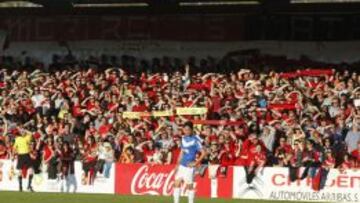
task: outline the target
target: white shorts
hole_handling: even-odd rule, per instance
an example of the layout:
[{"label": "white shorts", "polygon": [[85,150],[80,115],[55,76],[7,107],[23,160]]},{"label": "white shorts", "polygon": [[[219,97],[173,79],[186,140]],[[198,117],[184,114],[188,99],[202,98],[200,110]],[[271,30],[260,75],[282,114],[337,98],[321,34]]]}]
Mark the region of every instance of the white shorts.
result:
[{"label": "white shorts", "polygon": [[184,181],[185,184],[192,184],[194,183],[195,169],[196,168],[191,167],[187,167],[180,165],[176,174],[175,175],[175,180],[180,180]]}]

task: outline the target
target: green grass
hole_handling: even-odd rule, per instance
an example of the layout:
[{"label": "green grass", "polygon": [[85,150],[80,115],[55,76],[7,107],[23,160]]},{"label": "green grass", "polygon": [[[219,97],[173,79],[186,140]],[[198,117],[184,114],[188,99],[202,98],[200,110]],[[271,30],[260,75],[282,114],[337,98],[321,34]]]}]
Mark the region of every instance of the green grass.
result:
[{"label": "green grass", "polygon": [[[172,203],[172,197],[145,196],[128,196],[110,195],[88,194],[72,194],[50,193],[46,193],[10,192],[0,191],[0,198],[1,202],[18,203]],[[196,198],[194,203],[286,203],[286,201],[274,201],[252,200],[245,200],[213,199],[204,199]],[[187,203],[187,198],[182,198],[180,203]],[[292,203],[296,203],[294,200]]]}]

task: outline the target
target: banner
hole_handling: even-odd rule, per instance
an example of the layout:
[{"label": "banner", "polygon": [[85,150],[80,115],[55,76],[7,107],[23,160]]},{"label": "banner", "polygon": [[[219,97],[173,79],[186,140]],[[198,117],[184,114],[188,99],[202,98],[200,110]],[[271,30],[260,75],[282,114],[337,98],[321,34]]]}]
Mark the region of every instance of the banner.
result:
[{"label": "banner", "polygon": [[123,118],[134,119],[140,119],[141,117],[141,116],[140,112],[123,112],[122,115]]},{"label": "banner", "polygon": [[172,116],[174,115],[172,111],[170,110],[166,111],[155,111],[151,113],[151,116],[156,117],[167,117]]},{"label": "banner", "polygon": [[166,117],[173,116],[173,112],[170,110],[166,111],[162,111],[144,112],[123,112],[122,116],[123,118],[134,119],[139,119],[143,117]]},{"label": "banner", "polygon": [[[143,112],[134,112],[126,111],[128,112],[123,112],[122,115],[123,118],[132,119],[139,119],[145,117],[167,117],[174,116],[174,114],[172,110],[165,110],[167,111],[163,111]],[[176,115],[202,115],[207,113],[207,108],[203,107],[197,107],[195,108],[176,108]]]},{"label": "banner", "polygon": [[251,184],[247,184],[245,170],[243,167],[234,167],[233,182],[233,198],[252,199],[280,200],[295,201],[306,201],[329,202],[360,202],[360,174],[356,171],[348,170],[344,173],[340,173],[338,169],[333,169],[329,172],[326,183],[325,188],[319,191],[314,191],[312,188],[312,181],[310,177],[303,180],[292,182],[289,179],[289,172],[288,168],[272,167],[267,167],[255,177]]},{"label": "banner", "polygon": [[295,110],[296,108],[296,104],[294,103],[285,103],[281,104],[275,103],[271,103],[273,104],[269,104],[267,108],[270,109],[279,110],[277,111],[288,110]]},{"label": "banner", "polygon": [[[115,194],[126,195],[155,195],[168,196],[172,195],[174,182],[175,170],[175,165],[158,165],[128,164],[117,164],[116,168],[115,189]],[[217,178],[217,184],[212,184],[207,171],[201,178],[198,174],[195,179],[195,188],[197,197],[208,197],[214,196],[226,198],[231,198],[231,187],[227,187],[232,183],[232,171],[227,172],[229,173],[228,178]],[[186,192],[183,186],[182,191],[182,196],[186,195]],[[211,187],[217,188],[216,190],[211,191]]]},{"label": "banner", "polygon": [[[68,176],[68,179],[62,183],[59,177],[55,179],[48,179],[48,173],[44,172],[34,175],[33,182],[33,189],[37,192],[55,192],[96,193],[103,193],[114,194],[115,164],[112,164],[110,172],[110,177],[106,178],[98,172],[93,185],[84,185],[82,180],[83,176],[82,163],[76,160],[75,165],[75,174]],[[10,160],[0,160],[0,190],[13,191],[18,191],[19,189],[18,181],[16,171],[16,163],[14,163]],[[23,186],[26,191],[27,179],[23,179]]]},{"label": "banner", "polygon": [[303,76],[315,77],[326,76],[326,75],[330,76],[334,74],[334,71],[331,69],[306,69],[304,70],[300,70],[296,72],[292,72],[282,73],[279,75],[281,78],[292,79],[290,78],[295,78]]},{"label": "banner", "polygon": [[326,76],[324,75],[330,76],[334,74],[334,71],[331,69],[304,69],[306,70],[301,70],[297,73],[301,76],[309,76],[313,77]]},{"label": "banner", "polygon": [[208,109],[204,107],[195,107],[191,108],[176,108],[176,114],[179,115],[201,115],[206,114]]},{"label": "banner", "polygon": [[236,126],[243,125],[244,123],[244,121],[233,121],[217,120],[192,120],[193,125],[194,124],[209,125],[219,125]]}]

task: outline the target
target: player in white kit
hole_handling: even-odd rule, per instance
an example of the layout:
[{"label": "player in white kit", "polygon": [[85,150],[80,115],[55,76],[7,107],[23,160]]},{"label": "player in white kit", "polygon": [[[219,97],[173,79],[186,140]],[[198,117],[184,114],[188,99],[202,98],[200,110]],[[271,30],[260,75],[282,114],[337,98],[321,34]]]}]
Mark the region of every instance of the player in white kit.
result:
[{"label": "player in white kit", "polygon": [[[173,194],[174,198],[174,203],[179,203],[181,192],[181,183],[185,184],[185,187],[188,192],[188,202],[193,203],[195,195],[194,186],[193,187],[195,172],[195,168],[201,164],[201,162],[205,155],[205,151],[202,147],[201,140],[198,136],[193,134],[193,124],[190,122],[186,122],[183,129],[183,134],[181,142],[181,152],[179,156],[178,163],[176,169],[175,181]],[[198,153],[200,153],[200,157],[196,158]]]}]

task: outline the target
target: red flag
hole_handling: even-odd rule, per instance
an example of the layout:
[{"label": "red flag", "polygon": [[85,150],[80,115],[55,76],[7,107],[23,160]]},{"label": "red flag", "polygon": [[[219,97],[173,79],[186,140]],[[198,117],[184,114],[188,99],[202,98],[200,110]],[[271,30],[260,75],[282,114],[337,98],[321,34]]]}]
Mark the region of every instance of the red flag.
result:
[{"label": "red flag", "polygon": [[314,191],[318,191],[320,190],[321,176],[322,171],[323,170],[319,169],[314,177],[313,176],[312,183],[312,188]]}]

